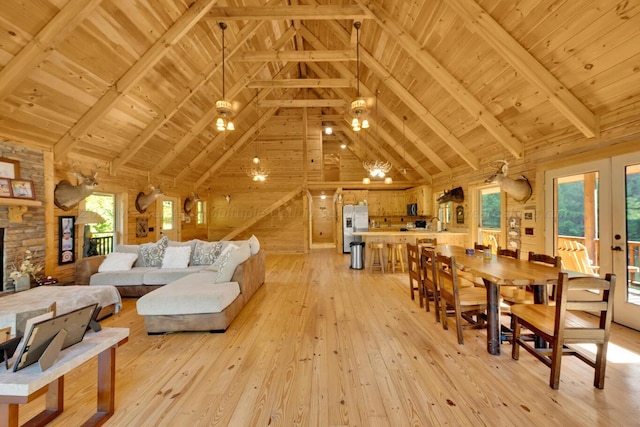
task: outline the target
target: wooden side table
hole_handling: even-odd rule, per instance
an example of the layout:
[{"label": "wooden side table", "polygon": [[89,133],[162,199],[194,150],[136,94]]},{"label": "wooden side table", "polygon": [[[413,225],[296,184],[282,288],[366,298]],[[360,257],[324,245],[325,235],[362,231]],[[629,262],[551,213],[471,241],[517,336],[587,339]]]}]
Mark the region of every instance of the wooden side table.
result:
[{"label": "wooden side table", "polygon": [[31,426],[44,426],[63,412],[64,392],[64,375],[96,356],[98,357],[97,412],[84,425],[100,425],[115,412],[115,364],[116,348],[128,341],[129,328],[104,328],[99,333],[89,332],[81,342],[62,351],[56,363],[50,368],[41,373],[38,364],[31,365],[15,373],[8,371],[4,366],[0,367],[0,425],[14,427],[19,426],[19,405],[30,402],[40,395],[46,394],[46,406],[44,410],[26,423]]}]

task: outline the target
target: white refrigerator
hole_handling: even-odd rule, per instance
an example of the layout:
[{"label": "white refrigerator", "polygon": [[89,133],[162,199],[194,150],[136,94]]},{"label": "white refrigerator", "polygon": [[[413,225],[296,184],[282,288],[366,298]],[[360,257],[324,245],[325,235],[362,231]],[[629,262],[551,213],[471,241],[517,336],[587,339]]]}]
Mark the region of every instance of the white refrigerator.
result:
[{"label": "white refrigerator", "polygon": [[362,242],[362,236],[353,236],[353,232],[360,231],[368,231],[368,205],[345,205],[343,208],[343,253],[351,253],[350,242]]}]

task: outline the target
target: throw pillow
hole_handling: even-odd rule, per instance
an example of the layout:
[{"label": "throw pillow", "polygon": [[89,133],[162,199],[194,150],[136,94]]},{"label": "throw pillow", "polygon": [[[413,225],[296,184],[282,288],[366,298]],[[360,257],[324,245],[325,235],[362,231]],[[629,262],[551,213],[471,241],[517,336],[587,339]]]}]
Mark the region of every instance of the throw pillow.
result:
[{"label": "throw pillow", "polygon": [[237,266],[248,259],[251,255],[250,247],[248,242],[244,242],[240,245],[228,244],[226,248],[225,253],[220,256],[220,261],[215,263],[219,268],[219,269],[216,279],[216,283],[230,282]]},{"label": "throw pillow", "polygon": [[165,249],[162,262],[161,269],[182,269],[187,268],[190,260],[191,250],[191,246],[180,246],[172,247],[170,246]]},{"label": "throw pillow", "polygon": [[168,238],[165,236],[155,243],[150,243],[141,245],[139,249],[139,256],[142,260],[142,266],[147,267],[161,267],[163,258],[164,252],[168,245]]},{"label": "throw pillow", "polygon": [[100,265],[97,272],[127,271],[131,269],[134,263],[138,257],[137,253],[126,253],[112,252],[107,255],[105,259]]},{"label": "throw pillow", "polygon": [[222,252],[223,246],[222,242],[213,242],[197,241],[196,244],[193,256],[191,260],[191,265],[212,265],[220,256]]},{"label": "throw pillow", "polygon": [[260,243],[258,239],[255,235],[252,235],[248,240],[250,247],[251,255],[254,255],[258,253],[260,249]]}]

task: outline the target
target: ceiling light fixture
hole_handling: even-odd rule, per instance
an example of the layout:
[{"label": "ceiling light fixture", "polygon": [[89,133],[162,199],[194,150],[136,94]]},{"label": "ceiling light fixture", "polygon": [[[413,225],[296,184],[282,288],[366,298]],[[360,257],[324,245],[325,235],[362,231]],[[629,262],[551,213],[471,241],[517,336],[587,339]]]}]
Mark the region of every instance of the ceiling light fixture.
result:
[{"label": "ceiling light fixture", "polygon": [[357,85],[357,98],[351,102],[351,114],[354,116],[351,124],[354,131],[358,131],[369,128],[369,123],[367,119],[362,117],[366,114],[366,100],[360,95],[360,57],[359,52],[360,44],[359,31],[361,26],[361,22],[357,21],[353,24],[356,31],[357,43],[356,47]]},{"label": "ceiling light fixture", "polygon": [[251,167],[247,172],[247,175],[251,177],[253,181],[260,182],[264,182],[269,175],[269,171],[263,168],[260,163],[261,161],[258,155],[258,136],[260,132],[260,123],[259,100],[259,92],[256,92],[256,103],[257,121],[256,125],[255,146],[255,155],[251,162],[256,166]]},{"label": "ceiling light fixture", "polygon": [[331,126],[327,126],[325,129],[325,134],[327,135],[331,135],[333,134],[333,130]]},{"label": "ceiling light fixture", "polygon": [[222,99],[216,100],[216,111],[218,112],[218,116],[216,120],[216,129],[219,131],[232,131],[236,129],[231,119],[233,111],[231,102],[225,98],[225,38],[224,33],[227,27],[227,26],[223,21],[218,24],[222,31]]},{"label": "ceiling light fixture", "polygon": [[[405,126],[407,118],[407,116],[403,116],[403,144],[402,142],[403,150],[403,160],[406,165],[406,149]],[[404,167],[400,169],[400,170],[402,174],[406,175],[410,169],[406,167]]]},{"label": "ceiling light fixture", "polygon": [[[375,178],[384,178],[387,173],[391,170],[392,166],[390,162],[383,162],[377,159],[372,162],[367,162],[366,159],[363,162],[363,168],[369,172],[370,177]],[[376,96],[376,102],[375,100],[376,108],[376,114],[377,112],[377,93]]]}]

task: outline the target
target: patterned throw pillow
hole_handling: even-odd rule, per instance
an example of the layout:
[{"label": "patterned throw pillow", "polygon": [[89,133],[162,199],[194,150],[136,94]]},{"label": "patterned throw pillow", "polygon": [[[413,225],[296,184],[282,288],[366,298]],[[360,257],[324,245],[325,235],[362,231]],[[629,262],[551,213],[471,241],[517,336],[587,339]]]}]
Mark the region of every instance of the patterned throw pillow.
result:
[{"label": "patterned throw pillow", "polygon": [[141,245],[139,249],[139,259],[142,260],[142,266],[147,267],[161,267],[164,254],[165,250],[168,245],[168,238],[164,235],[158,242]]},{"label": "patterned throw pillow", "polygon": [[223,242],[213,242],[197,241],[194,252],[191,261],[191,265],[212,265],[220,257],[223,247]]}]

